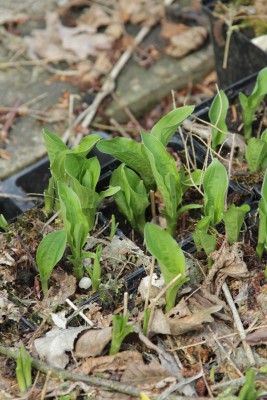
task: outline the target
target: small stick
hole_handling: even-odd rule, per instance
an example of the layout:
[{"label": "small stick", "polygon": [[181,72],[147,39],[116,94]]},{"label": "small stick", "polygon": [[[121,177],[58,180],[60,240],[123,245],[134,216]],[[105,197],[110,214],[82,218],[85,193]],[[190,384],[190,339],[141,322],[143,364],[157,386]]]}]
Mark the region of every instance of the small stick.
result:
[{"label": "small stick", "polygon": [[153,275],[155,267],[155,258],[153,255],[152,258],[150,266],[149,282],[148,285],[147,292],[145,302],[144,309],[145,311],[148,306],[150,293],[150,291],[152,283]]},{"label": "small stick", "polygon": [[[84,320],[85,321],[92,327],[94,326],[94,323],[85,316],[82,311],[79,311],[78,313]],[[77,308],[72,301],[67,298],[66,301],[71,307],[73,309],[76,311],[78,310],[78,306]]]},{"label": "small stick", "polygon": [[40,400],[44,400],[45,398],[45,397],[47,390],[49,380],[51,376],[51,371],[48,371],[46,377],[44,384],[42,389],[41,396]]},{"label": "small stick", "polygon": [[[34,357],[30,357],[32,358],[32,366],[36,369],[46,374],[50,371],[51,376],[59,378],[57,379],[69,380],[74,382],[78,382],[80,381],[92,386],[106,390],[111,390],[126,394],[140,398],[140,389],[135,387],[108,379],[98,378],[99,377],[85,375],[81,373],[77,373],[63,369],[50,366]],[[20,356],[19,350],[11,347],[6,347],[0,344],[0,354],[7,356],[9,358],[16,359]]]},{"label": "small stick", "polygon": [[124,318],[127,314],[128,310],[128,292],[124,292],[123,307],[123,316]]},{"label": "small stick", "polygon": [[123,138],[124,137],[129,138],[131,137],[125,130],[114,118],[110,118],[110,123],[116,127],[116,128]]},{"label": "small stick", "polygon": [[236,327],[239,333],[246,355],[251,366],[255,365],[255,360],[251,348],[247,342],[246,341],[246,336],[245,331],[236,308],[235,304],[233,300],[229,289],[226,283],[224,282],[222,286],[223,291],[228,304],[232,312]]}]

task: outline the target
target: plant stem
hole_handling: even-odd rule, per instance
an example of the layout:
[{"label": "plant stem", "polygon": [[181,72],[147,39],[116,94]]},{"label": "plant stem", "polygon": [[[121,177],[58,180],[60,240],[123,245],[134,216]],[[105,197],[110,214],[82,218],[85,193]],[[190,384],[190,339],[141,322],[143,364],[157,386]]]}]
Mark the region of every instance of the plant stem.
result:
[{"label": "plant stem", "polygon": [[[135,396],[140,398],[140,392],[141,392],[138,388],[125,384],[107,379],[97,378],[93,376],[89,376],[62,369],[49,366],[43,362],[35,358],[32,358],[32,366],[36,369],[46,374],[50,372],[52,377],[53,376],[63,380],[68,380],[76,382],[80,381],[86,383],[86,384],[95,386],[104,390],[111,390],[127,394],[131,396]],[[19,350],[13,348],[0,345],[0,354],[1,354],[13,359],[17,359],[20,354]]]}]

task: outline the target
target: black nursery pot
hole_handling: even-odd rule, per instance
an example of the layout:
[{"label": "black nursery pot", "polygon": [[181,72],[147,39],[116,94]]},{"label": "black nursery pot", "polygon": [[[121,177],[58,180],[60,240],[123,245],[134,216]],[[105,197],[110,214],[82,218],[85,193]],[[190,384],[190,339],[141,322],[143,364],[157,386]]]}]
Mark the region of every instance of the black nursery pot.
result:
[{"label": "black nursery pot", "polygon": [[[227,32],[228,29],[222,18],[214,15],[214,10],[217,0],[202,0],[202,6],[209,18],[210,24],[211,38],[213,45],[215,64],[219,86],[220,88],[224,88],[250,75],[259,71],[263,68],[267,66],[267,54],[262,50],[251,42],[249,37],[240,31],[236,30],[233,31],[231,36],[227,60],[227,67],[223,69],[223,64]],[[229,3],[229,1],[222,0],[221,2],[225,4]]]}]

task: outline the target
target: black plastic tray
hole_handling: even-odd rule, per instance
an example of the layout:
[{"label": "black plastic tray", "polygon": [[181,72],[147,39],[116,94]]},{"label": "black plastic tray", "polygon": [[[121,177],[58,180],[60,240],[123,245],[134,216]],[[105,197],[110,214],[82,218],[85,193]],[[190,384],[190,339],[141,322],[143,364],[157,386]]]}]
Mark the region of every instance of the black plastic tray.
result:
[{"label": "black plastic tray", "polygon": [[[232,32],[229,48],[227,64],[227,68],[223,70],[223,61],[225,48],[225,44],[227,32],[227,27],[223,20],[213,14],[214,7],[217,2],[216,0],[202,0],[202,6],[204,10],[209,18],[211,33],[211,37],[214,53],[216,71],[220,88],[224,88],[250,75],[259,71],[263,68],[267,66],[267,54],[262,50],[251,42],[249,38],[241,32],[236,30]],[[228,1],[223,0],[222,3],[227,3]]]}]

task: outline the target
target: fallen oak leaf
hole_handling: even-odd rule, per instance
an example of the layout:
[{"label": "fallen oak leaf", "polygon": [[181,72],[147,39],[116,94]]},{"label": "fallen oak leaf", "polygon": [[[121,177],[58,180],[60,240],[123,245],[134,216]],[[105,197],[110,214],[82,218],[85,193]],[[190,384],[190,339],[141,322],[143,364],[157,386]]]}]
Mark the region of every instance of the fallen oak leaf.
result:
[{"label": "fallen oak leaf", "polygon": [[139,352],[135,351],[123,351],[110,356],[110,355],[99,357],[93,358],[89,358],[84,361],[82,365],[82,371],[84,374],[104,372],[111,371],[121,371],[125,370],[129,362],[135,362],[137,363],[142,362],[142,356]]},{"label": "fallen oak leaf", "polygon": [[76,341],[74,353],[76,357],[84,358],[85,357],[94,357],[100,354],[103,350],[106,345],[111,341],[112,333],[112,327],[108,327],[100,330],[88,330],[80,335]]}]

